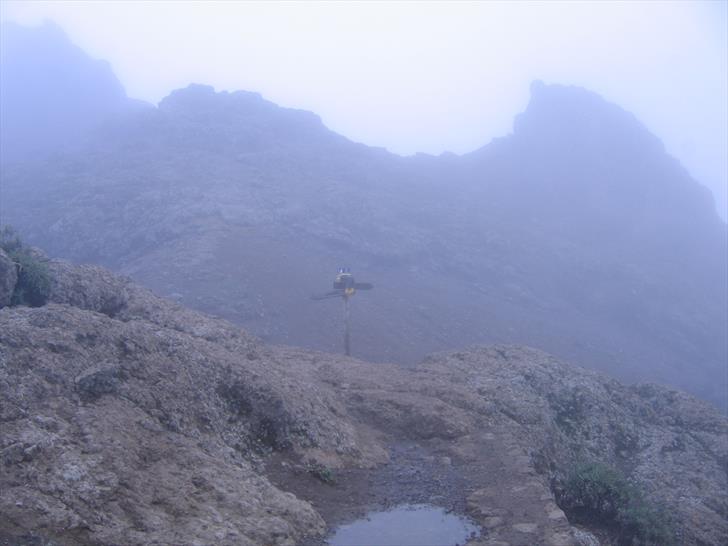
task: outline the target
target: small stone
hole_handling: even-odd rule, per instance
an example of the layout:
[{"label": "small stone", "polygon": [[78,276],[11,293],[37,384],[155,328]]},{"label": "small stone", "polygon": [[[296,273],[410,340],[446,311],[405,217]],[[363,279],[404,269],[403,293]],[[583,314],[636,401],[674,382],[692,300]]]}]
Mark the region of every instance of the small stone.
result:
[{"label": "small stone", "polygon": [[534,523],[518,523],[511,526],[516,530],[525,533],[535,533],[538,527],[538,524]]},{"label": "small stone", "polygon": [[73,482],[78,481],[82,478],[84,474],[83,470],[76,465],[72,464],[67,464],[64,468],[61,474],[64,480]]},{"label": "small stone", "polygon": [[563,511],[562,510],[557,508],[557,509],[548,512],[548,518],[551,520],[557,520],[566,519],[566,517]]},{"label": "small stone", "polygon": [[578,546],[599,546],[600,542],[596,536],[585,530],[576,528],[572,530],[575,541]]},{"label": "small stone", "polygon": [[570,533],[566,532],[560,532],[556,533],[547,539],[547,544],[550,546],[573,546],[575,543],[574,539]]},{"label": "small stone", "polygon": [[25,455],[25,451],[23,447],[20,443],[15,443],[2,450],[1,454],[3,463],[6,465],[10,465],[19,463],[24,461]]},{"label": "small stone", "polygon": [[503,522],[503,518],[498,516],[492,516],[490,517],[486,517],[483,521],[483,526],[487,528],[491,528],[496,527],[502,524]]}]

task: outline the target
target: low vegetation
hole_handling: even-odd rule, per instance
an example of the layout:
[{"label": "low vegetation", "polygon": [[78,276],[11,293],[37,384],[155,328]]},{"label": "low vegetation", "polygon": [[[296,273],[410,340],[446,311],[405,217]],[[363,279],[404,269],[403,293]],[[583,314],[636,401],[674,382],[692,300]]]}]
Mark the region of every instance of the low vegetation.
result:
[{"label": "low vegetation", "polygon": [[312,462],[307,465],[307,470],[310,475],[322,482],[326,484],[333,485],[336,481],[335,476],[333,470],[321,464]]},{"label": "low vegetation", "polygon": [[614,535],[619,546],[667,546],[676,544],[672,526],[666,514],[661,510],[651,505],[642,493],[617,470],[604,464],[596,462],[590,462],[576,466],[557,493],[559,504],[572,522],[603,527]]},{"label": "low vegetation", "polygon": [[13,228],[6,226],[0,229],[0,246],[16,264],[18,272],[18,276],[11,300],[11,305],[27,305],[33,307],[38,307],[43,305],[47,302],[50,295],[51,282],[50,273],[44,261],[22,242],[20,238]]}]

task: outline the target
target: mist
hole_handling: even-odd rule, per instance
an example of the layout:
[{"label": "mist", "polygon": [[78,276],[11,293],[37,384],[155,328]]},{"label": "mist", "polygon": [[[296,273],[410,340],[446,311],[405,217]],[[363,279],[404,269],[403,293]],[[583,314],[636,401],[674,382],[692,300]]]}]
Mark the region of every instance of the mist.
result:
[{"label": "mist", "polygon": [[317,112],[330,129],[367,145],[384,147],[398,154],[469,152],[511,132],[513,117],[527,106],[529,83],[534,80],[583,86],[628,109],[656,134],[699,182],[712,190],[719,214],[726,220],[728,201],[728,44],[725,2],[608,2],[358,3],[216,2],[202,10],[193,2],[23,2],[10,0],[2,3],[1,19],[37,25],[46,17],[55,21],[92,57],[108,60],[130,96],[156,104],[172,90],[193,82],[213,85],[217,90],[252,90],[281,105]]},{"label": "mist", "polygon": [[481,546],[489,544],[689,546],[724,545],[728,540],[728,235],[726,216],[726,3],[696,2],[338,2],[6,2],[0,10],[0,544],[215,544],[241,546]]}]

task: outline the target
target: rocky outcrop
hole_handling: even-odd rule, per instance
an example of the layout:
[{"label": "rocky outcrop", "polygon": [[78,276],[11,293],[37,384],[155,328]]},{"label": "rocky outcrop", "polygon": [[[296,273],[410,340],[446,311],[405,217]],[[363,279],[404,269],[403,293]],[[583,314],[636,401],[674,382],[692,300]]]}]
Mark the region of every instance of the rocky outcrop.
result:
[{"label": "rocky outcrop", "polygon": [[[53,279],[52,303],[40,308],[18,307],[0,309],[0,514],[0,540],[13,544],[42,540],[59,544],[313,544],[328,527],[378,503],[417,499],[467,511],[486,531],[469,545],[534,543],[556,545],[578,544],[587,533],[572,526],[557,504],[558,487],[570,468],[581,460],[596,460],[620,469],[654,501],[674,513],[680,544],[720,544],[728,533],[726,487],[728,421],[709,406],[685,394],[652,385],[628,387],[606,377],[562,362],[533,349],[499,346],[432,355],[414,370],[292,348],[270,347],[224,321],[187,310],[102,269],[50,261]],[[403,441],[424,453],[403,472],[384,472],[397,463]]]},{"label": "rocky outcrop", "polygon": [[17,280],[17,271],[15,263],[10,258],[1,248],[0,250],[0,308],[10,305]]},{"label": "rocky outcrop", "polygon": [[134,290],[129,280],[112,274],[103,268],[88,265],[74,266],[67,262],[59,261],[48,262],[51,273],[51,291],[49,299],[51,302],[67,304],[77,308],[101,313],[111,317],[116,316],[128,307],[130,295],[130,290]]},{"label": "rocky outcrop", "polygon": [[728,458],[728,420],[709,406],[683,393],[652,384],[627,386],[600,374],[561,362],[537,350],[511,347],[491,347],[432,357],[425,362],[423,369],[442,373],[453,382],[465,382],[492,414],[520,440],[537,472],[548,477],[554,487],[577,465],[586,461],[597,461],[622,470],[654,504],[665,507],[678,523],[678,542],[682,544],[721,544],[728,535],[728,481],[726,477]]}]

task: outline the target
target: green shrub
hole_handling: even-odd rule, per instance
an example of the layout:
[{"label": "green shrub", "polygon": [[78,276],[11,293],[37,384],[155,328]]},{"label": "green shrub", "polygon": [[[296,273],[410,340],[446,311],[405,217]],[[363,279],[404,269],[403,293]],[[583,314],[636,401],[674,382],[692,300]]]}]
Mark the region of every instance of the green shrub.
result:
[{"label": "green shrub", "polygon": [[652,545],[667,546],[675,544],[674,533],[671,525],[664,512],[650,505],[639,490],[615,469],[598,462],[592,462],[579,465],[573,470],[557,493],[557,501],[569,518],[577,523],[592,524],[609,529],[615,536],[620,546]]},{"label": "green shrub", "polygon": [[318,463],[309,463],[307,466],[308,473],[322,482],[331,485],[335,483],[335,477],[332,469]]},{"label": "green shrub", "polygon": [[10,226],[6,226],[0,230],[0,246],[17,265],[18,277],[11,300],[11,305],[26,305],[34,307],[38,307],[47,303],[51,288],[51,278],[47,265],[34,255],[23,243],[15,231]]},{"label": "green shrub", "polygon": [[675,544],[674,531],[669,519],[664,512],[648,505],[646,501],[640,497],[639,499],[634,499],[626,506],[621,509],[618,515],[618,521],[620,525],[620,543],[625,544],[637,544],[669,546]]},{"label": "green shrub", "polygon": [[19,236],[11,226],[4,226],[0,231],[0,247],[8,254],[21,250],[23,245]]},{"label": "green shrub", "polygon": [[629,497],[629,486],[626,482],[613,468],[597,463],[590,463],[579,466],[568,476],[562,496],[562,501],[577,519],[586,520],[592,520],[597,523],[609,523],[616,518],[620,508],[626,504]]}]

